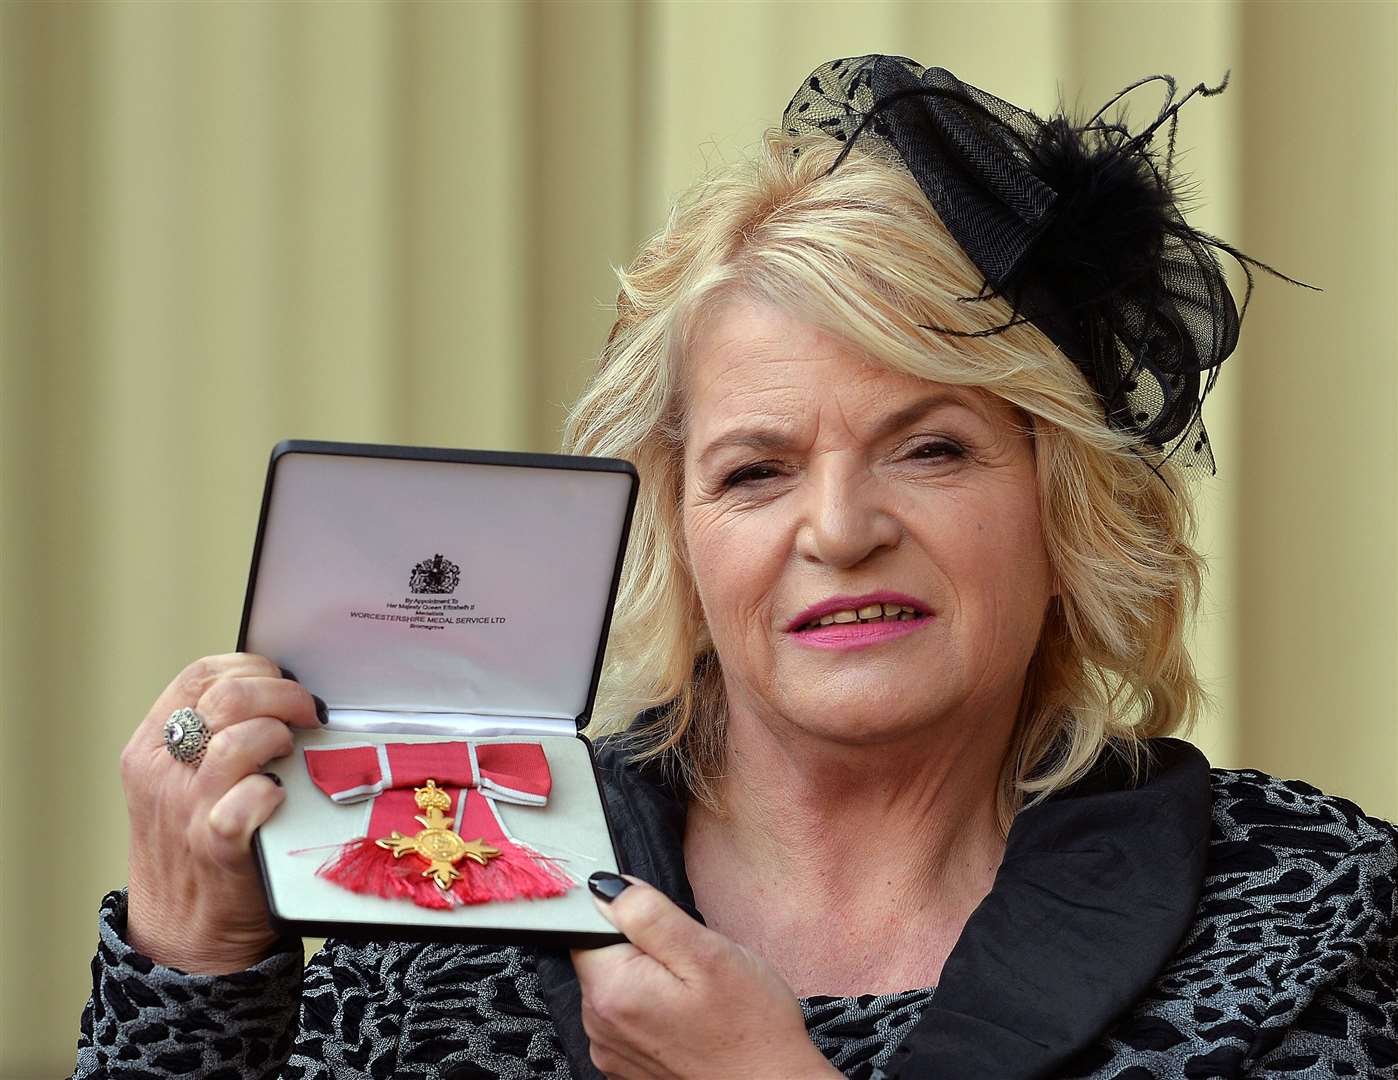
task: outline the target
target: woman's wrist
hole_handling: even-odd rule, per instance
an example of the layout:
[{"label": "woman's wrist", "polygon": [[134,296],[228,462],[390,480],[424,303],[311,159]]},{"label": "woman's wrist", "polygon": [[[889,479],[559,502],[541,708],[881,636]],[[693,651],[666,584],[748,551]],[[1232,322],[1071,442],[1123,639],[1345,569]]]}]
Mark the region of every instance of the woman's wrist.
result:
[{"label": "woman's wrist", "polygon": [[124,923],[119,931],[127,945],[137,953],[156,964],[192,975],[215,976],[232,974],[255,967],[276,953],[289,950],[292,943],[271,929],[236,929],[214,924],[197,912],[172,913],[166,907],[147,904],[137,889],[128,889]]},{"label": "woman's wrist", "polygon": [[[108,1076],[119,1061],[121,1075],[278,1076],[295,1037],[301,997],[303,963],[300,943],[286,938],[287,951],[276,952],[255,965],[234,974],[194,973],[169,963],[174,957],[148,956],[131,941],[127,923],[129,895],[124,890],[107,893],[102,902],[98,925],[99,945],[92,967],[92,993],[84,1013],[76,1076]],[[219,1032],[220,1039],[191,1039],[190,1032]]]}]

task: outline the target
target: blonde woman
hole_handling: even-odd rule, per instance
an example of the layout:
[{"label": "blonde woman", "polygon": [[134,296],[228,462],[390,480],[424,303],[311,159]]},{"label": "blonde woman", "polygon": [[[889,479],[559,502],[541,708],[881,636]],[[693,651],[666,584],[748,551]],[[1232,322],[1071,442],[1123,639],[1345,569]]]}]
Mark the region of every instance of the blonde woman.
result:
[{"label": "blonde woman", "polygon": [[[261,656],[208,657],[177,678],[134,735],[124,763],[133,832],[130,888],[106,898],[77,1075],[294,1076],[1115,1078],[1389,1075],[1398,1060],[1394,896],[1398,832],[1345,801],[1259,772],[1215,770],[1182,740],[1202,696],[1184,641],[1203,569],[1191,542],[1190,473],[1211,463],[1198,408],[1240,322],[1208,247],[1227,247],[1187,228],[1170,198],[1167,162],[1115,125],[1044,123],[953,78],[895,57],[865,57],[818,68],[755,157],[697,186],[623,274],[616,324],[567,429],[567,449],[634,460],[643,484],[603,682],[612,702],[598,758],[627,876],[594,875],[593,893],[630,943],[571,955],[498,947],[328,944],[303,971],[299,943],[275,940],[248,855],[248,837],[281,800],[259,771],[316,712],[310,696]],[[197,706],[215,733],[206,761],[193,773],[159,748],[160,725],[179,706]]]}]

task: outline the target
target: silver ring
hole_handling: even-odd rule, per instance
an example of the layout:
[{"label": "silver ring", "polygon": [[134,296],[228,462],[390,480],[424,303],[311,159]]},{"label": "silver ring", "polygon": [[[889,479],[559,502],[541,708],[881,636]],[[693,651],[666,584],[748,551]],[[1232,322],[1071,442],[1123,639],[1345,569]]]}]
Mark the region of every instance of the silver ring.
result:
[{"label": "silver ring", "polygon": [[204,721],[193,708],[183,707],[173,712],[164,727],[164,739],[166,748],[173,758],[196,769],[202,760],[211,735]]}]

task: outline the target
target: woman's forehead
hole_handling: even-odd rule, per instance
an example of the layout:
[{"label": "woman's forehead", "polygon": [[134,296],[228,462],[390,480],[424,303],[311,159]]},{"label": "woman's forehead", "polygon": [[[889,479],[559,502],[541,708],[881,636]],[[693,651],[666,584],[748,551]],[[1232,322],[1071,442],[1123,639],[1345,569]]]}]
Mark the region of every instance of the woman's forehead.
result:
[{"label": "woman's forehead", "polygon": [[763,375],[754,365],[773,361],[798,362],[836,356],[858,357],[858,353],[847,342],[778,305],[745,293],[737,293],[715,300],[698,325],[686,358],[686,372],[695,388],[706,378],[718,378],[728,373]]},{"label": "woman's forehead", "polygon": [[795,419],[824,405],[865,413],[902,412],[961,404],[989,420],[1005,403],[983,388],[940,382],[893,369],[845,340],[767,301],[737,296],[713,312],[691,344],[681,377],[689,418],[708,427],[740,414],[768,414],[772,420]]}]

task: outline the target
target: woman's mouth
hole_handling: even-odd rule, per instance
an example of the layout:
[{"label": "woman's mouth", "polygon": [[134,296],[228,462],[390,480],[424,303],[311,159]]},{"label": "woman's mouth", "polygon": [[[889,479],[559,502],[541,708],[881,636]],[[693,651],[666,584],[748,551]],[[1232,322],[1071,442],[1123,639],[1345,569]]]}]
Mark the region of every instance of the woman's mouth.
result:
[{"label": "woman's mouth", "polygon": [[797,633],[835,624],[843,625],[893,622],[898,621],[911,621],[923,616],[914,608],[906,605],[883,603],[874,603],[857,609],[843,609],[825,614],[810,621],[798,628]]},{"label": "woman's mouth", "polygon": [[898,596],[852,598],[847,605],[838,606],[840,598],[821,604],[799,617],[802,621],[789,629],[793,638],[801,644],[824,649],[845,649],[865,647],[889,641],[921,629],[932,621],[933,614],[908,597]]}]

